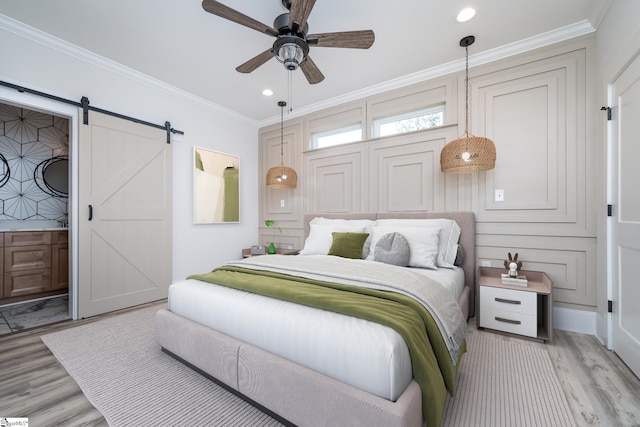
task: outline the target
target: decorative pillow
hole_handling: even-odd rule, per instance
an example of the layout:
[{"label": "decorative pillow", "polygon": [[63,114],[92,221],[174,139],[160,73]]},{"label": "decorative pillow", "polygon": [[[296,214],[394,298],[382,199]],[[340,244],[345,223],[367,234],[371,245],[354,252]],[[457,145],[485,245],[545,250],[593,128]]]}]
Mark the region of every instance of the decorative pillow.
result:
[{"label": "decorative pillow", "polygon": [[309,222],[310,226],[315,224],[348,226],[356,228],[358,227],[362,227],[362,231],[370,234],[369,238],[365,242],[363,248],[363,254],[362,259],[366,259],[370,253],[371,233],[371,228],[376,224],[375,220],[363,219],[339,219],[319,217],[315,217]]},{"label": "decorative pillow", "polygon": [[361,259],[363,246],[365,241],[369,235],[368,233],[338,232],[332,232],[333,240],[328,255],[340,256],[340,257],[356,259]]},{"label": "decorative pillow", "polygon": [[454,262],[454,265],[460,267],[463,265],[464,261],[464,256],[465,256],[463,247],[459,244],[458,245],[456,258]]},{"label": "decorative pillow", "polygon": [[380,262],[400,266],[405,266],[409,265],[410,257],[410,247],[408,241],[402,234],[395,232],[386,234],[379,239],[374,249],[374,260]]},{"label": "decorative pillow", "polygon": [[[377,226],[372,229],[373,236],[371,243],[371,247],[375,248],[381,237],[389,233],[397,232],[403,235],[409,244],[410,254],[409,266],[433,269],[437,269],[436,260],[438,252],[438,243],[440,228],[432,227],[416,227],[394,226]],[[372,252],[367,259],[374,260],[374,255]]]},{"label": "decorative pillow", "polygon": [[400,226],[423,227],[440,227],[441,231],[439,237],[439,243],[438,254],[436,262],[438,267],[452,268],[456,259],[458,242],[461,232],[460,226],[453,219],[437,218],[435,219],[381,219],[377,220],[377,225],[386,227],[395,225]]},{"label": "decorative pillow", "polygon": [[355,227],[350,225],[333,224],[311,224],[309,235],[305,241],[304,248],[300,251],[299,255],[327,255],[332,244],[333,239],[332,232],[350,232],[361,233],[364,228],[359,226]]}]

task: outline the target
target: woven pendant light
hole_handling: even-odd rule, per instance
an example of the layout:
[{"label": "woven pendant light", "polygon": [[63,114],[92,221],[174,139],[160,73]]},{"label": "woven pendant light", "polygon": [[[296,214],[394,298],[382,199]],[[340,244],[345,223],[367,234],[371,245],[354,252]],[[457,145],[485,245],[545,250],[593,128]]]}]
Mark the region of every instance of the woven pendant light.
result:
[{"label": "woven pendant light", "polygon": [[281,162],[280,166],[275,166],[270,168],[267,173],[266,179],[267,187],[275,189],[294,189],[297,185],[297,174],[294,169],[284,166],[283,155],[283,117],[284,107],[288,104],[284,101],[279,101],[277,105],[281,107],[281,119],[280,123],[281,137]]},{"label": "woven pendant light", "polygon": [[442,149],[440,158],[441,170],[444,173],[454,174],[461,173],[469,173],[489,170],[495,168],[496,152],[495,146],[492,139],[470,135],[468,130],[469,114],[469,110],[468,99],[469,95],[468,80],[468,47],[475,42],[475,36],[468,36],[460,40],[460,46],[466,48],[465,87],[465,136],[450,142]]}]

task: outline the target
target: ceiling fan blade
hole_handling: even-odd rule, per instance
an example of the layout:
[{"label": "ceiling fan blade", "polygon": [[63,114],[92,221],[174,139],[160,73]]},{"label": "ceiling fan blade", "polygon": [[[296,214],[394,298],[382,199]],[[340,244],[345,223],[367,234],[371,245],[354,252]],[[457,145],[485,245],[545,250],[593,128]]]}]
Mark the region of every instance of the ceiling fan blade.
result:
[{"label": "ceiling fan blade", "polygon": [[320,47],[348,48],[367,49],[371,47],[375,40],[375,33],[371,30],[360,30],[358,31],[350,31],[312,34],[307,37],[307,44],[314,45]]},{"label": "ceiling fan blade", "polygon": [[254,57],[236,68],[236,71],[243,73],[250,73],[265,63],[269,60],[274,56],[272,49],[267,49],[267,50]]},{"label": "ceiling fan blade", "polygon": [[[290,11],[289,28],[293,29],[295,33],[298,31],[298,28],[303,29],[314,5],[317,0],[293,0]],[[294,29],[294,23],[297,23],[297,28]]]},{"label": "ceiling fan blade", "polygon": [[263,33],[276,37],[279,33],[271,27],[245,15],[215,0],[203,0],[202,5],[203,9],[208,12],[231,21]]},{"label": "ceiling fan blade", "polygon": [[319,83],[324,80],[324,76],[317,66],[308,55],[306,59],[300,66],[301,70],[302,68],[303,73],[307,79],[310,84],[315,84]]}]

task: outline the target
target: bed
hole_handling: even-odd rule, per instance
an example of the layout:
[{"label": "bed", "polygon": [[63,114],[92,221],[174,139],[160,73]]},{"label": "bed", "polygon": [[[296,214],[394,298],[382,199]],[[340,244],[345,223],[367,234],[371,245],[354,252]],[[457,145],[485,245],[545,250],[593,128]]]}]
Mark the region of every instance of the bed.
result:
[{"label": "bed", "polygon": [[[475,254],[475,222],[472,212],[412,212],[402,213],[305,214],[305,247],[299,256],[262,256],[228,264],[210,274],[195,275],[170,287],[168,310],[159,310],[156,320],[156,337],[163,350],[288,424],[305,425],[421,426],[439,423],[444,397],[442,389],[452,393],[455,373],[465,349],[463,324],[474,312]],[[459,238],[451,231],[447,245],[457,249],[455,266],[424,268],[419,264],[413,268],[382,265],[374,249],[382,246],[382,236],[389,237],[392,230],[399,230],[408,236],[408,243],[399,236],[398,241],[411,246],[411,254],[424,249],[416,244],[414,234],[442,237],[444,227],[430,227],[444,220],[459,227]],[[394,304],[414,304],[412,292],[424,293],[421,280],[438,280],[443,286],[428,287],[438,302],[425,317],[435,319],[428,332],[435,328],[442,337],[423,352],[421,340],[386,318],[387,313],[396,309]],[[314,236],[326,238],[327,229],[341,236],[368,238],[355,259],[325,255],[322,245],[314,244]],[[291,276],[300,276],[304,292],[287,285],[285,289],[295,295],[268,294],[272,282],[288,281]],[[328,283],[329,293],[355,285],[358,290],[355,302],[345,302],[343,295],[306,293]],[[400,278],[402,289],[393,289],[394,301],[370,302],[368,298],[389,294],[390,277]],[[429,262],[439,265],[444,239],[440,237],[438,251]],[[434,364],[443,372],[443,380],[432,373]],[[243,277],[243,283],[238,289],[231,283],[237,277]],[[347,306],[356,313],[334,309],[334,305]]]}]

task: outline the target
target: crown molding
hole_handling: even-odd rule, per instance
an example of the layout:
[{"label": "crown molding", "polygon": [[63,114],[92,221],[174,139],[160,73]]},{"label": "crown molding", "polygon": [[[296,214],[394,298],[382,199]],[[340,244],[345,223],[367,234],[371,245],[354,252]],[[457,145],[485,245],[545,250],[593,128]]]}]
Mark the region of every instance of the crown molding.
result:
[{"label": "crown molding", "polygon": [[[279,115],[261,121],[257,121],[232,110],[132,69],[20,22],[4,15],[0,14],[0,28],[90,64],[174,96],[180,97],[201,107],[229,118],[259,128],[276,123],[280,120]],[[288,119],[298,117],[337,105],[354,101],[391,90],[397,89],[463,70],[465,66],[465,59],[456,60],[356,91],[296,109],[288,114]],[[469,56],[469,67],[485,64],[560,42],[595,32],[595,28],[586,19],[579,22],[528,38]]]},{"label": "crown molding", "polygon": [[181,98],[198,106],[219,114],[231,119],[239,121],[257,128],[257,122],[237,112],[209,101],[192,93],[183,90],[130,68],[85,49],[70,43],[4,15],[0,14],[0,29],[7,31],[34,42],[97,67],[163,92],[169,95]]},{"label": "crown molding", "polygon": [[[428,80],[464,70],[465,66],[465,58],[456,60],[369,87],[297,109],[290,113],[288,119],[301,116],[337,105],[354,101],[388,91],[401,88]],[[586,19],[579,22],[515,42],[492,49],[474,54],[469,56],[469,66],[473,67],[500,60],[540,48],[595,32],[595,28]],[[273,117],[259,122],[259,126],[263,127],[278,122],[280,117]]]}]

